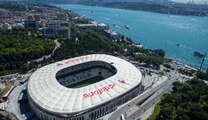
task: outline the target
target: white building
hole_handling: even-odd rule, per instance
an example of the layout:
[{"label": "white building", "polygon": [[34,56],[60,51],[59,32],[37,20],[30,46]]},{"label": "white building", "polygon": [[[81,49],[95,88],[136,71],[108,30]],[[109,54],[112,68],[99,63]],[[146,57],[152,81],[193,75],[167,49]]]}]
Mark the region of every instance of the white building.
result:
[{"label": "white building", "polygon": [[109,25],[108,25],[104,23],[101,23],[97,25],[97,26],[99,30],[108,30],[109,29]]},{"label": "white building", "polygon": [[110,39],[114,40],[119,38],[119,34],[115,31],[111,30],[103,30],[106,32]]},{"label": "white building", "polygon": [[77,27],[80,28],[84,29],[85,28],[96,28],[97,26],[97,24],[91,23],[87,24],[77,24]]}]

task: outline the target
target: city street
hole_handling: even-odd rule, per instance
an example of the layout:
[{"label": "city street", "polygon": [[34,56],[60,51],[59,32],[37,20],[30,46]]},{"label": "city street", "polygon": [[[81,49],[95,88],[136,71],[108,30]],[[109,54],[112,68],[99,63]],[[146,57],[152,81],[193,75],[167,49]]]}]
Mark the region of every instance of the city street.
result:
[{"label": "city street", "polygon": [[168,82],[167,84],[155,93],[141,105],[138,107],[141,108],[132,114],[128,116],[127,116],[126,120],[132,120],[139,119],[144,120],[147,118],[140,118],[141,115],[145,113],[146,114],[148,114],[144,112],[146,111],[159,101],[162,95],[167,92],[171,90],[172,86],[172,82]]}]

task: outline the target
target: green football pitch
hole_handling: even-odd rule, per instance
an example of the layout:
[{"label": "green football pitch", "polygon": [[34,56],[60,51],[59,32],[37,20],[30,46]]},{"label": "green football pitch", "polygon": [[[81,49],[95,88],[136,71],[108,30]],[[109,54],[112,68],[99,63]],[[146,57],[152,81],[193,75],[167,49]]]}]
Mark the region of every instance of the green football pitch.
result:
[{"label": "green football pitch", "polygon": [[91,78],[77,83],[67,86],[69,88],[78,88],[82,87],[87,86],[100,81],[104,79],[102,76],[96,76]]}]

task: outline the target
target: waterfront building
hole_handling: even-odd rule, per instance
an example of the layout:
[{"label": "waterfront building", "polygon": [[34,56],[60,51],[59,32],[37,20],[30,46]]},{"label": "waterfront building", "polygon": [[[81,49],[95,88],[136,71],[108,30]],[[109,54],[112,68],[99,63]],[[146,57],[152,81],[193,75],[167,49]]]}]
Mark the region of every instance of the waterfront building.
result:
[{"label": "waterfront building", "polygon": [[97,26],[97,24],[91,23],[89,24],[77,24],[77,27],[81,29],[90,28],[96,28]]},{"label": "waterfront building", "polygon": [[119,38],[119,34],[115,31],[111,30],[104,30],[107,35],[107,37],[108,35],[110,39],[113,40],[118,39]]},{"label": "waterfront building", "polygon": [[101,23],[97,25],[97,26],[99,30],[108,30],[109,29],[109,25],[108,25],[104,23]]}]

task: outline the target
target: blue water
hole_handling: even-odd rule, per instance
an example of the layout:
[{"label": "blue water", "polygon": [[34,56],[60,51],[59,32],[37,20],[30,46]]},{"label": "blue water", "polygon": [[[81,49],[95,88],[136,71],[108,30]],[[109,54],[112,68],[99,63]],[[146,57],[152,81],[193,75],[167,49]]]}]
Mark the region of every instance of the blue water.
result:
[{"label": "blue water", "polygon": [[[79,5],[56,5],[66,9],[70,9],[79,14],[93,19],[100,23],[106,23],[110,25],[110,29],[116,30],[119,33],[131,38],[135,42],[142,43],[145,47],[153,49],[160,48],[165,49],[166,53],[166,57],[174,58],[179,61],[197,68],[200,66],[201,59],[193,56],[194,51],[208,52],[208,17],[184,16],[164,14],[147,12],[118,9],[110,8],[98,7]],[[208,58],[205,63],[204,68],[208,68]],[[130,26],[130,29],[125,29],[124,25]],[[176,44],[182,44],[179,48]],[[115,27],[112,25],[114,24],[118,25]]]}]

